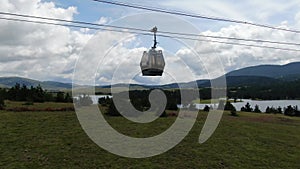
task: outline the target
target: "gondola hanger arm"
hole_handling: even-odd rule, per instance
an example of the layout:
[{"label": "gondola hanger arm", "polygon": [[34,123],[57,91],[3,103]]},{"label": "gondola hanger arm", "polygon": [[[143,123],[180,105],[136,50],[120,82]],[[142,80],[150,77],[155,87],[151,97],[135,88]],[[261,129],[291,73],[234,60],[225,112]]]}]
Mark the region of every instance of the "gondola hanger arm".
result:
[{"label": "gondola hanger arm", "polygon": [[156,34],[158,30],[158,28],[156,26],[150,31],[154,33],[154,44],[152,48],[152,49],[156,49],[157,44],[158,44],[156,36]]}]

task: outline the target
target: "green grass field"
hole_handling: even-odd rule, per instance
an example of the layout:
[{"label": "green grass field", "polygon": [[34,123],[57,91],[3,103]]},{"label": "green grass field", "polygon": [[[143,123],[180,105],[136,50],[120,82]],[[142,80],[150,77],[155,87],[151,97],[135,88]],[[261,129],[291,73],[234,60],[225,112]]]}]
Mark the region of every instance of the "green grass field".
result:
[{"label": "green grass field", "polygon": [[26,108],[42,109],[53,108],[64,108],[73,107],[73,103],[57,103],[53,102],[39,103],[35,103],[32,105],[26,105],[26,102],[21,102],[9,101],[5,101],[6,109],[19,108],[25,107]]},{"label": "green grass field", "polygon": [[[272,115],[248,113],[239,113],[240,117],[235,117],[229,116],[229,113],[225,112],[221,122],[216,131],[210,139],[203,144],[198,144],[198,138],[206,117],[208,114],[200,111],[197,122],[189,134],[182,142],[172,149],[164,154],[153,157],[142,159],[132,159],[120,157],[112,154],[100,148],[90,140],[81,128],[76,116],[75,112],[16,112],[0,111],[0,168],[110,168],[224,168],[247,168],[251,169],[255,168],[276,168],[280,169],[287,168],[300,168],[300,118],[293,118],[280,115]],[[155,135],[162,132],[174,122],[175,117],[161,118],[149,124],[138,124],[128,121],[121,117],[106,117],[109,122],[114,128],[123,133],[131,136],[140,137],[147,137]],[[53,103],[47,103],[38,106],[45,107]]]}]

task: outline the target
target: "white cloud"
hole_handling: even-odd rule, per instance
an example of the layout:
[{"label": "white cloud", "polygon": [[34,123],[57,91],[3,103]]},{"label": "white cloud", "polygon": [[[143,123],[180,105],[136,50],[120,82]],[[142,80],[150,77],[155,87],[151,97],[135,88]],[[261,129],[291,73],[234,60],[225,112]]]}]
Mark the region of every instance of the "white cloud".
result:
[{"label": "white cloud", "polygon": [[289,17],[288,15],[293,16],[293,12],[298,11],[300,4],[298,0],[283,1],[279,0],[266,0],[262,1],[260,0],[238,1],[232,1],[228,0],[222,1],[216,0],[204,1],[184,0],[186,1],[174,0],[165,0],[158,3],[163,6],[170,9],[175,8],[181,11],[192,12],[209,16],[214,16],[224,18],[231,18],[256,22],[263,23],[265,22],[270,23],[276,22],[276,17],[281,19],[282,16]]},{"label": "white cloud", "polygon": [[160,4],[169,8],[175,8],[182,11],[198,13],[203,14],[207,16],[215,16],[232,17],[240,19],[245,19],[246,17],[236,9],[236,7],[233,3],[229,3],[225,1],[212,0],[210,1],[198,1],[188,0],[184,1],[174,0],[168,0],[166,1],[161,1]]},{"label": "white cloud", "polygon": [[300,29],[300,12],[298,12],[295,17],[295,18],[296,26],[295,24],[296,29]]},{"label": "white cloud", "polygon": [[106,17],[99,17],[101,18],[97,21],[95,22],[98,24],[108,24],[109,23],[111,19]]},{"label": "white cloud", "polygon": [[[71,74],[63,74],[63,70],[68,69],[66,66],[70,66],[75,63],[76,55],[78,55],[81,49],[91,36],[88,34],[84,34],[66,27],[60,26],[53,26],[27,23],[0,20],[0,53],[1,57],[0,62],[0,68],[1,76],[22,76],[36,79],[45,80],[65,79],[66,80],[71,78]],[[8,12],[32,15],[70,20],[72,20],[74,15],[78,13],[76,7],[60,8],[55,6],[54,2],[44,2],[40,0],[34,0],[28,1],[20,0],[6,1],[0,1],[0,10]]]},{"label": "white cloud", "polygon": [[[234,45],[229,45],[217,43],[207,42],[200,42],[196,45],[196,49],[200,54],[207,55],[214,53],[219,56],[225,68],[226,72],[245,67],[250,66],[262,64],[284,64],[293,61],[300,61],[300,53],[298,52],[279,50],[263,48],[251,47],[240,46]],[[284,32],[276,30],[267,29],[254,27],[245,25],[237,25],[224,28],[217,32],[210,32],[212,31],[203,32],[202,35],[219,36],[234,37],[238,38],[251,39],[263,39],[273,41],[292,42],[296,43],[300,41],[300,37],[294,33]],[[297,49],[296,46],[285,46],[273,44],[264,43],[237,42],[240,43],[244,43],[256,45],[261,46],[273,46],[283,48],[290,48]],[[211,58],[206,61],[211,62],[212,67],[216,61]],[[289,29],[284,21],[281,27]],[[231,40],[226,42],[232,42]]]}]

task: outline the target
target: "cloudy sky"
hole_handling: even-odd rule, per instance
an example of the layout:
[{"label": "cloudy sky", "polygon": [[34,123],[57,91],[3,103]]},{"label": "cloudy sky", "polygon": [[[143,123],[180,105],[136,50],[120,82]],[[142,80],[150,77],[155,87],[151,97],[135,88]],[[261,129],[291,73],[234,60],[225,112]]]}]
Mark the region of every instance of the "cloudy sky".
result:
[{"label": "cloudy sky", "polygon": [[[78,73],[76,77],[78,82],[93,78],[98,85],[124,82],[153,84],[172,83],[178,81],[187,81],[204,78],[213,78],[230,71],[249,66],[264,64],[286,64],[290,62],[300,61],[300,52],[230,45],[201,41],[188,41],[159,37],[159,48],[164,51],[166,62],[166,72],[163,77],[147,78],[140,76],[139,62],[143,52],[151,47],[152,37],[125,33],[118,33],[107,31],[94,31],[87,29],[78,29],[61,26],[53,26],[0,20],[0,76],[18,76],[41,80],[51,80],[65,82],[72,82],[74,69]],[[76,20],[95,23],[150,29],[154,26],[158,26],[160,31],[166,31],[201,34],[202,35],[223,36],[252,39],[262,39],[274,41],[280,41],[300,43],[300,34],[262,28],[245,25],[161,14],[140,10],[99,3],[89,0],[0,0],[0,11],[71,20]],[[291,0],[287,1],[279,0],[247,0],[243,1],[223,0],[200,1],[188,0],[166,0],[162,1],[150,0],[123,0],[121,1],[149,6],[217,17],[234,19],[265,24],[288,29],[300,30],[300,0]],[[266,45],[287,48],[299,49],[299,46],[287,46],[259,43],[250,43],[256,45]]]}]

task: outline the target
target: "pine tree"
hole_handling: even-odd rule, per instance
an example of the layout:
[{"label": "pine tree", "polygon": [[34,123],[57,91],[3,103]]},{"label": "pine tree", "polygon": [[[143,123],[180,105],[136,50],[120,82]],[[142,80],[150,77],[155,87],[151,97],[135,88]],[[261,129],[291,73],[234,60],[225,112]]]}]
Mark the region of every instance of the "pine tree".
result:
[{"label": "pine tree", "polygon": [[233,116],[237,116],[236,108],[232,105],[230,101],[227,101],[225,105],[224,110],[230,111],[231,115]]},{"label": "pine tree", "polygon": [[255,105],[254,112],[257,113],[261,113],[261,110],[260,110],[258,105]]},{"label": "pine tree", "polygon": [[206,104],[203,110],[203,111],[208,112],[210,111],[210,107],[207,105]]},{"label": "pine tree", "polygon": [[247,103],[243,108],[242,106],[241,111],[247,112],[251,112],[254,110],[250,107],[252,106],[247,102]]},{"label": "pine tree", "polygon": [[5,106],[5,104],[3,96],[0,96],[0,110],[3,110]]},{"label": "pine tree", "polygon": [[265,113],[272,113],[270,111],[270,107],[268,106],[266,109]]},{"label": "pine tree", "polygon": [[56,102],[65,102],[65,100],[64,93],[62,92],[58,92],[56,98]]}]

